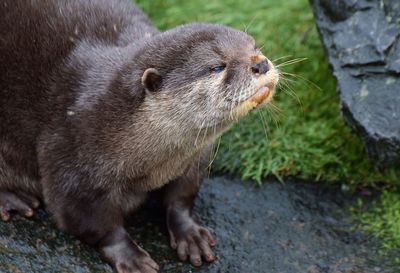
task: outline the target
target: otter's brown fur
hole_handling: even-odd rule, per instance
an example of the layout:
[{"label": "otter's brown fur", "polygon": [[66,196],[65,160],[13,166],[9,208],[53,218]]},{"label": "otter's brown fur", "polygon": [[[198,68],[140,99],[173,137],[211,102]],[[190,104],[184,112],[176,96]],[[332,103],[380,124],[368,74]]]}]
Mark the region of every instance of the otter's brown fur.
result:
[{"label": "otter's brown fur", "polygon": [[[24,0],[4,0],[0,5],[0,213],[3,219],[8,219],[8,209],[23,210],[29,217],[32,200],[42,199],[55,218],[59,226],[91,244],[98,246],[106,258],[118,272],[156,272],[158,267],[148,254],[134,243],[124,229],[124,218],[142,204],[149,192],[163,188],[171,245],[176,248],[181,259],[189,258],[193,265],[201,265],[201,257],[208,261],[214,260],[210,247],[215,243],[212,235],[191,218],[191,207],[207,163],[209,145],[238,117],[271,99],[278,77],[273,65],[262,56],[251,37],[244,33],[224,26],[200,23],[181,26],[161,34],[138,9],[124,0],[70,1]],[[18,198],[25,202],[28,206],[16,206]]]}]

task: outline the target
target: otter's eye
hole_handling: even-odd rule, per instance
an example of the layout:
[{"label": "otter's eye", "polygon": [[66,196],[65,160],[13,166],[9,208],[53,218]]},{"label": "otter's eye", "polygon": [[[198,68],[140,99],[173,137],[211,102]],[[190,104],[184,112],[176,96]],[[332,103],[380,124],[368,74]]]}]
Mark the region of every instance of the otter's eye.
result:
[{"label": "otter's eye", "polygon": [[211,71],[215,73],[219,73],[223,71],[225,69],[226,65],[220,65],[222,66],[218,66],[211,68]]}]

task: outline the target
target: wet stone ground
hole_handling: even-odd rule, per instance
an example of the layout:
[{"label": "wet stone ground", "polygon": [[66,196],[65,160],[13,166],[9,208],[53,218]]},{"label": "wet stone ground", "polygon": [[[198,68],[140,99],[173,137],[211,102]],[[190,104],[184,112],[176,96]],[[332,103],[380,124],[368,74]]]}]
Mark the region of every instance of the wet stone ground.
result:
[{"label": "wet stone ground", "polygon": [[[174,252],[170,249],[162,214],[157,207],[149,205],[140,212],[130,225],[132,235],[153,257],[162,267],[161,273],[187,273],[191,272],[208,273],[391,273],[400,272],[389,266],[393,258],[380,256],[371,236],[367,236],[353,229],[351,223],[349,214],[345,208],[354,201],[354,197],[350,197],[334,189],[321,188],[321,184],[307,184],[291,181],[282,184],[271,180],[260,187],[254,187],[252,183],[229,178],[212,178],[204,182],[195,209],[205,224],[211,228],[219,241],[215,249],[217,260],[213,264],[196,269],[187,264],[179,262]],[[0,223],[0,272],[24,273],[37,272],[43,273],[66,272],[77,273],[100,272],[112,272],[111,268],[102,261],[97,253],[77,240],[57,230],[47,213],[40,211],[33,219],[27,220],[19,218],[7,223]]]}]

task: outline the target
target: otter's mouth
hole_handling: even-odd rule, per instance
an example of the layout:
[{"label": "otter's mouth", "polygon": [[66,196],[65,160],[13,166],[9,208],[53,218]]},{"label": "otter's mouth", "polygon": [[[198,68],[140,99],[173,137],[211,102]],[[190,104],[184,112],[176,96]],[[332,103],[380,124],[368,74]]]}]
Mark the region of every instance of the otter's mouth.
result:
[{"label": "otter's mouth", "polygon": [[258,89],[256,93],[246,100],[255,105],[256,108],[258,106],[267,100],[271,95],[272,91],[270,86],[266,85],[263,85]]},{"label": "otter's mouth", "polygon": [[246,99],[236,107],[235,108],[233,112],[233,116],[238,117],[246,115],[248,112],[260,106],[265,104],[270,101],[273,95],[275,88],[275,84],[271,82],[272,83],[264,83],[257,89],[256,93],[255,93],[248,98]]}]

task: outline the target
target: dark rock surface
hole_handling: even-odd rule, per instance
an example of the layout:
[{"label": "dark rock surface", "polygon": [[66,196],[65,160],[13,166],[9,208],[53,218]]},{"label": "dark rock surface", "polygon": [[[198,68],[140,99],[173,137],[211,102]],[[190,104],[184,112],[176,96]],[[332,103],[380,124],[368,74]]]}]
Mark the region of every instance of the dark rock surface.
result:
[{"label": "dark rock surface", "polygon": [[[134,238],[144,246],[162,267],[162,272],[177,273],[185,272],[220,273],[369,273],[383,272],[388,273],[400,272],[389,268],[390,258],[379,256],[372,239],[356,231],[352,231],[348,213],[343,209],[352,200],[339,191],[301,183],[288,182],[284,184],[272,181],[259,188],[254,188],[252,183],[224,178],[206,179],[196,204],[196,210],[206,224],[213,230],[218,240],[218,244],[215,250],[217,262],[197,270],[187,264],[178,262],[176,255],[169,247],[162,214],[155,206],[149,206],[141,211],[132,222],[131,232]],[[41,211],[32,220],[15,219],[8,223],[0,223],[0,272],[9,273],[43,273],[66,272],[82,273],[95,272],[112,272],[94,250],[56,229],[45,212]]]},{"label": "dark rock surface", "polygon": [[314,17],[334,75],[337,80],[343,114],[346,121],[361,137],[369,154],[378,167],[400,166],[400,0],[310,0],[314,10]]}]

